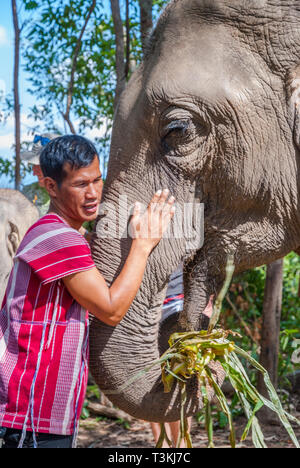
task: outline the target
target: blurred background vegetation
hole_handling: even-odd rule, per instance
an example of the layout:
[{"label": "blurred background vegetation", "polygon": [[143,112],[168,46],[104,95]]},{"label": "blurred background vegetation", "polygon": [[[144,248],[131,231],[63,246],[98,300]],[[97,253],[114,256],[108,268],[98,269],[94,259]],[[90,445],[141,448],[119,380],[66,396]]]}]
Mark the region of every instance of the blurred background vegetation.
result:
[{"label": "blurred background vegetation", "polygon": [[[235,277],[223,305],[223,312],[221,318],[222,324],[227,328],[240,332],[243,339],[235,339],[243,349],[250,351],[254,358],[259,360],[262,323],[262,314],[266,273],[266,266],[262,266],[248,271],[240,275]],[[288,386],[289,384],[285,376],[300,368],[300,364],[291,360],[295,350],[299,348],[300,344],[300,327],[300,299],[298,296],[298,287],[300,272],[300,267],[299,256],[292,252],[284,258],[283,279],[283,289],[281,319],[280,324],[280,340],[279,363],[278,374],[279,372],[279,387]],[[252,370],[252,381],[255,382],[256,374]]]}]

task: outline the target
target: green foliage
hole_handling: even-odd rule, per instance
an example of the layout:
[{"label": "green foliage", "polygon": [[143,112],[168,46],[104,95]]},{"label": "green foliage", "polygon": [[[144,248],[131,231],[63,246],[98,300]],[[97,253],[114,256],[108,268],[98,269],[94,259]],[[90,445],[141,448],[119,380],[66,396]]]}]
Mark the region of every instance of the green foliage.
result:
[{"label": "green foliage", "polygon": [[[290,421],[300,423],[295,417],[289,414],[283,409],[281,401],[272,384],[267,371],[254,359],[250,356],[248,352],[238,347],[235,342],[228,339],[231,334],[234,338],[237,334],[229,330],[225,331],[221,328],[215,328],[210,331],[179,333],[173,333],[170,337],[168,342],[170,347],[160,358],[162,370],[162,381],[164,385],[164,392],[170,392],[175,383],[180,387],[181,399],[180,424],[180,435],[177,441],[176,447],[180,446],[181,439],[185,440],[187,448],[192,447],[185,410],[187,398],[187,382],[192,376],[196,376],[198,380],[198,385],[201,392],[205,414],[205,424],[210,448],[214,448],[213,435],[213,421],[211,405],[208,398],[208,387],[213,389],[223,414],[218,415],[219,424],[225,424],[225,415],[227,418],[230,432],[229,438],[232,449],[236,446],[236,439],[232,411],[222,390],[216,378],[209,365],[213,361],[217,362],[224,368],[225,376],[230,382],[241,407],[243,408],[247,421],[241,440],[245,440],[251,427],[252,433],[252,440],[256,448],[266,448],[263,434],[257,418],[256,414],[264,405],[276,413],[296,447],[300,447]],[[242,363],[240,357],[262,374],[267,391],[268,398],[260,394],[252,384]],[[161,433],[156,447],[161,448],[166,435],[164,424],[161,424]]]},{"label": "green foliage", "polygon": [[12,181],[14,177],[14,171],[13,166],[11,161],[7,159],[4,159],[0,157],[0,175],[4,175],[7,176],[9,181]]},{"label": "green foliage", "polygon": [[[30,23],[26,30],[26,39],[23,46],[23,55],[25,59],[25,70],[30,73],[31,92],[42,104],[32,107],[32,116],[36,119],[43,118],[48,129],[55,129],[57,125],[57,118],[65,113],[67,96],[75,48],[91,2],[87,0],[63,0],[59,2],[55,0],[49,0],[38,7],[35,12],[35,21]],[[78,122],[78,132],[82,133],[87,128],[103,128],[104,124],[112,120],[114,89],[115,84],[114,73],[115,62],[114,55],[114,47],[113,26],[103,9],[103,2],[98,1],[82,40],[81,47],[77,62],[73,92],[73,98],[71,118]]]},{"label": "green foliage", "polygon": [[[91,4],[90,0],[47,0],[47,2],[26,1],[24,5],[34,19],[27,24],[26,31],[26,39],[23,43],[23,56],[25,60],[25,70],[29,73],[31,86],[29,90],[39,102],[31,108],[31,116],[36,120],[43,120],[45,127],[51,130],[57,130],[57,124],[65,112],[73,59],[75,50],[81,30]],[[114,111],[114,99],[116,80],[115,67],[115,33],[108,0],[98,0],[83,37],[77,62],[72,99],[71,120],[76,123],[76,132],[83,134],[86,129],[100,129],[102,135],[97,142],[102,156],[107,160],[110,135]],[[138,1],[131,1],[130,6],[130,69],[129,78],[142,59],[142,49],[140,37],[140,14]],[[154,0],[154,18],[158,15],[160,8],[168,2],[161,0]],[[123,19],[125,23],[124,12],[122,8]]]},{"label": "green foliage", "polygon": [[[232,329],[240,333],[241,337],[236,337],[235,342],[241,348],[249,352],[254,359],[259,360],[259,343],[261,332],[261,315],[263,306],[266,271],[266,265],[245,272],[234,277],[229,294],[224,301],[221,317],[222,326],[228,329]],[[292,252],[284,258],[283,291],[279,360],[278,365],[279,387],[289,387],[289,382],[285,376],[300,368],[300,364],[292,361],[293,352],[299,348],[300,330],[300,299],[298,295],[298,285],[300,274],[300,263],[299,256]],[[228,419],[225,413],[216,406],[212,406],[212,413],[215,427],[224,428],[228,423]],[[234,395],[230,405],[231,414],[234,418],[244,413],[238,400]],[[257,374],[245,359],[241,359],[252,384],[256,384]],[[198,424],[205,424],[205,416],[203,411],[197,414]],[[284,401],[285,394],[283,391],[282,400]],[[237,311],[238,316],[234,312],[233,308]],[[238,315],[243,322],[239,320]]]},{"label": "green foliage", "polygon": [[[10,183],[14,181],[15,175],[15,158],[13,158],[12,162],[11,160],[0,157],[0,176],[6,176],[7,178],[7,182]],[[24,178],[31,170],[28,166],[28,165],[21,162],[21,166],[20,169],[21,173],[21,177]]]},{"label": "green foliage", "polygon": [[[259,343],[262,323],[261,318],[263,305],[266,268],[264,265],[263,267],[255,268],[235,277],[231,286],[229,294],[224,302],[221,318],[223,326],[241,333],[243,338],[236,340],[239,346],[251,352],[252,357],[259,360]],[[298,283],[300,275],[300,260],[298,255],[292,252],[284,258],[283,291],[281,326],[279,362],[278,372],[280,385],[286,383],[285,376],[299,368],[299,364],[291,362],[292,355],[295,350],[295,340],[300,338],[300,299],[298,296]],[[252,381],[255,381],[256,375],[254,371],[250,371]],[[232,305],[234,305],[237,313],[234,313]]]}]

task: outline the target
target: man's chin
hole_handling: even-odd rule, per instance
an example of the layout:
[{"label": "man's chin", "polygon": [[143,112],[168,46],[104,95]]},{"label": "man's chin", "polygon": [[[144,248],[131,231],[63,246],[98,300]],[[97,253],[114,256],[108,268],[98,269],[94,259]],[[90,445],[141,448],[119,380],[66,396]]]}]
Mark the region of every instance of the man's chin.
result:
[{"label": "man's chin", "polygon": [[82,219],[82,223],[87,222],[92,222],[92,221],[96,220],[98,212],[97,214],[97,212],[88,216],[86,215],[82,215],[81,218]]}]

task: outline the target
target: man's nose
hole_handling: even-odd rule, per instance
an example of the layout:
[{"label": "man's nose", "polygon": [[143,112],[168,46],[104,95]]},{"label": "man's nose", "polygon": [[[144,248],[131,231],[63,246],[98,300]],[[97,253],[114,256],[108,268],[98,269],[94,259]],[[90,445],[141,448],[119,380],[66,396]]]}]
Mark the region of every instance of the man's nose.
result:
[{"label": "man's nose", "polygon": [[93,183],[91,183],[90,185],[89,183],[87,190],[86,195],[90,197],[91,198],[97,198],[97,192]]}]

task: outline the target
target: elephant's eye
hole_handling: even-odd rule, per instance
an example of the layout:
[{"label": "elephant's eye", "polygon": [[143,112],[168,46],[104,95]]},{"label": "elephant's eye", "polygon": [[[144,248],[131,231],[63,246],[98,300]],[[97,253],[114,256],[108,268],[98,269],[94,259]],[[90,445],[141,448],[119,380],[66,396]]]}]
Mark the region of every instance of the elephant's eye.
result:
[{"label": "elephant's eye", "polygon": [[165,151],[179,151],[181,146],[187,144],[193,137],[194,132],[192,131],[194,130],[192,122],[189,120],[176,120],[171,122],[165,127],[164,131],[164,135],[162,139],[162,144]]}]

